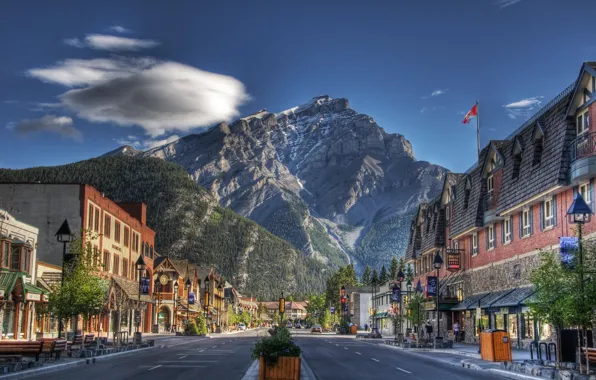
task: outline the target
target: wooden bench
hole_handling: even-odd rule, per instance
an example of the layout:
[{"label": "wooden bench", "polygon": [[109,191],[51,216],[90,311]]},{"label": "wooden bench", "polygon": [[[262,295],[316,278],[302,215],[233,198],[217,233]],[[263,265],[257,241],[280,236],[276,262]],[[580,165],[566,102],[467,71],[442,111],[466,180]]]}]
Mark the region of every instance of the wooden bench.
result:
[{"label": "wooden bench", "polygon": [[93,343],[95,339],[95,335],[93,334],[87,334],[89,335],[85,335],[83,343],[83,347],[86,348],[87,348]]},{"label": "wooden bench", "polygon": [[42,341],[20,341],[2,340],[0,343],[0,358],[4,359],[13,360],[20,360],[24,356],[34,357],[37,362],[41,353],[42,353],[43,343]]},{"label": "wooden bench", "polygon": [[54,360],[59,360],[62,354],[67,348],[67,342],[66,340],[50,338],[42,339],[43,344],[42,353],[45,354],[45,359],[48,360],[54,355]]},{"label": "wooden bench", "polygon": [[590,368],[590,362],[595,363],[596,365],[596,348],[585,348],[583,349],[586,357],[587,370],[589,374]]},{"label": "wooden bench", "polygon": [[77,347],[81,348],[83,343],[83,336],[81,335],[76,335],[72,338],[74,339],[70,342],[67,342],[67,349],[68,351],[72,351],[73,347]]}]

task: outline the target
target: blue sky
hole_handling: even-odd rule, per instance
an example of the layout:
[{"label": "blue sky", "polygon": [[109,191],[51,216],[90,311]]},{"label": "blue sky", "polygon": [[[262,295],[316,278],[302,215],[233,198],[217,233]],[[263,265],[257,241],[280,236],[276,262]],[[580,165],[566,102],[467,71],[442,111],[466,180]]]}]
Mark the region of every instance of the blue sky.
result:
[{"label": "blue sky", "polygon": [[591,37],[589,15],[596,15],[595,1],[573,0],[363,1],[359,0],[291,1],[109,1],[3,1],[0,7],[0,137],[4,144],[0,159],[1,167],[17,168],[68,163],[100,155],[119,146],[119,142],[131,141],[140,146],[150,146],[158,141],[199,131],[217,120],[230,119],[266,108],[273,113],[290,108],[320,94],[348,98],[353,109],[371,115],[385,130],[402,134],[412,142],[416,158],[443,165],[454,171],[464,171],[473,164],[476,154],[475,122],[463,126],[463,115],[479,99],[482,144],[508,135],[576,78],[583,60],[596,60],[596,41]]}]

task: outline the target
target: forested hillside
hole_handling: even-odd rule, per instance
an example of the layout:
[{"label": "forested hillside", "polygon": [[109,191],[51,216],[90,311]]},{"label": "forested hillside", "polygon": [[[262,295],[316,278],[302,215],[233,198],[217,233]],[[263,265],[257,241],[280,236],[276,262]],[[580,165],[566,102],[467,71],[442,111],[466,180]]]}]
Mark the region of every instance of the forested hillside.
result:
[{"label": "forested hillside", "polygon": [[322,291],[327,275],[325,265],[312,258],[307,257],[295,249],[287,242],[273,235],[254,222],[218,205],[206,191],[192,180],[187,172],[179,165],[155,158],[144,158],[121,156],[108,156],[55,167],[41,167],[19,170],[0,169],[0,182],[69,182],[90,184],[115,201],[122,202],[143,202],[147,204],[148,225],[156,231],[156,250],[161,254],[181,258],[189,257],[196,264],[215,264],[223,271],[226,278],[236,277],[240,291],[251,295],[274,299],[283,291],[294,294],[303,294]]}]

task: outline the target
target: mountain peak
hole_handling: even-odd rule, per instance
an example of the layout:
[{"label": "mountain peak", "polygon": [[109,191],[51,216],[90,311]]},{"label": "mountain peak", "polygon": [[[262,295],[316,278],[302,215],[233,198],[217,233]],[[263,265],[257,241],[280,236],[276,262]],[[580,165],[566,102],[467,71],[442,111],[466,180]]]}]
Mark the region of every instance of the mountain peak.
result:
[{"label": "mountain peak", "polygon": [[130,145],[124,145],[103,155],[100,157],[115,156],[123,155],[126,156],[136,156],[143,152],[141,151],[136,149]]}]

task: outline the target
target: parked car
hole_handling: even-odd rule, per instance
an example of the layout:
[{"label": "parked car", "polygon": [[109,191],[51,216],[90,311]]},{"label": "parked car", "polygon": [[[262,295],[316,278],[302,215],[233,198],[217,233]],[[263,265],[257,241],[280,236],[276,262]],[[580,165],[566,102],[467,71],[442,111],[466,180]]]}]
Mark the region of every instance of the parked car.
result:
[{"label": "parked car", "polygon": [[311,333],[322,333],[322,329],[321,325],[313,325],[311,329]]},{"label": "parked car", "polygon": [[246,325],[243,323],[239,323],[237,326],[237,330],[245,331],[246,329]]}]

